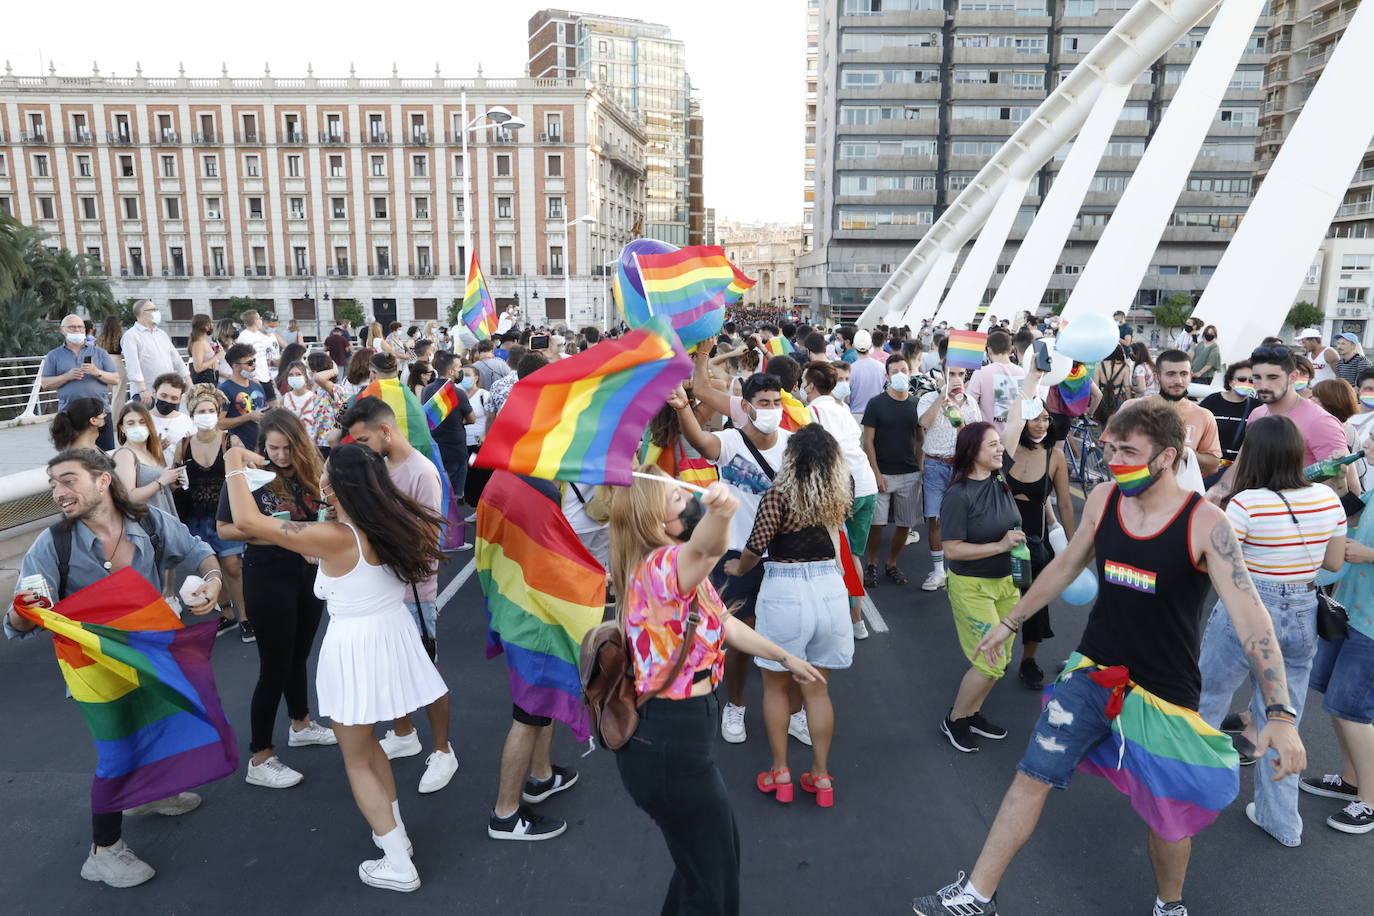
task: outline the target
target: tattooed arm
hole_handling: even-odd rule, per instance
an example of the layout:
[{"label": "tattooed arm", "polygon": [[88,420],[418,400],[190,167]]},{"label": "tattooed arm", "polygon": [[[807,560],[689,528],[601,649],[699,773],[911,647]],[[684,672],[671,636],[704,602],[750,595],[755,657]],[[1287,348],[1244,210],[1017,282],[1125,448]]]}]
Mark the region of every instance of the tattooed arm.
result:
[{"label": "tattooed arm", "polygon": [[345,526],[336,522],[310,523],[284,520],[262,514],[241,470],[246,467],[259,466],[267,459],[239,447],[226,451],[226,487],[233,520],[233,527],[251,543],[276,545],[308,557],[326,557],[340,552],[351,553],[356,550],[352,535]]},{"label": "tattooed arm", "polygon": [[[1260,692],[1266,705],[1291,705],[1282,653],[1269,615],[1250,577],[1241,549],[1230,522],[1221,510],[1208,503],[1200,503],[1196,509],[1192,527],[1192,549],[1199,566],[1204,566],[1229,615],[1250,665],[1255,689]],[[1276,780],[1303,770],[1307,760],[1295,723],[1273,719],[1265,725],[1256,742],[1256,758],[1261,757],[1272,746],[1280,758],[1273,761]]]}]

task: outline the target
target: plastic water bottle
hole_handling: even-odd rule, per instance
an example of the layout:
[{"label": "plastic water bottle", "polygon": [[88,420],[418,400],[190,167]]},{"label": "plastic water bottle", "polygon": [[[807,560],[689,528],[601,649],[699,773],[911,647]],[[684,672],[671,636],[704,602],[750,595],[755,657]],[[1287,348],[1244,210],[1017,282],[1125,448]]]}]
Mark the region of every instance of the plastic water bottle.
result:
[{"label": "plastic water bottle", "polygon": [[[1023,541],[1012,548],[1010,552],[1013,582],[1018,588],[1024,590],[1030,587],[1032,579],[1031,562],[1030,552],[1027,543]],[[1013,529],[1019,531],[1020,527]]]},{"label": "plastic water bottle", "polygon": [[17,591],[31,593],[40,599],[50,609],[53,605],[50,588],[44,577],[38,574],[21,577],[17,584]]}]

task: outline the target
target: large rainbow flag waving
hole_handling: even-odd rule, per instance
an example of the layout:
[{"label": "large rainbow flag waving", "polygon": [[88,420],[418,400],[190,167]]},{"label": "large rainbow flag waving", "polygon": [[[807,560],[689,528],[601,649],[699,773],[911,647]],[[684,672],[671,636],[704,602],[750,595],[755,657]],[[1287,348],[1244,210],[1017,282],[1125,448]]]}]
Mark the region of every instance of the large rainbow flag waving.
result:
[{"label": "large rainbow flag waving", "polygon": [[59,667],[95,741],[98,759],[91,792],[92,811],[99,813],[117,812],[177,794],[235,772],[239,762],[235,735],[224,714],[215,687],[210,658],[217,628],[213,621],[186,628],[158,592],[132,568],[125,568],[69,596],[55,607],[15,604],[18,613],[52,632]]},{"label": "large rainbow flag waving", "polygon": [[513,701],[530,714],[555,718],[568,724],[579,741],[589,737],[587,716],[582,702],[578,663],[582,636],[604,619],[605,572],[574,533],[562,510],[557,488],[551,483],[497,470],[486,485],[477,507],[475,564],[486,601],[489,625],[487,657],[506,654]]},{"label": "large rainbow flag waving", "polygon": [[653,315],[646,324],[615,340],[607,340],[575,356],[549,364],[516,383],[492,425],[473,465],[543,478],[591,484],[631,485],[633,463],[643,430],[677,384],[692,373],[691,361],[677,346],[666,318]]},{"label": "large rainbow flag waving", "polygon": [[738,302],[745,291],[755,285],[755,281],[742,274],[728,259],[720,246],[692,246],[660,254],[635,254],[645,295],[643,301],[636,297],[618,297],[627,323],[633,327],[643,326],[652,315],[665,315],[686,349],[691,350],[700,342],[718,334],[722,328],[726,308]]},{"label": "large rainbow flag waving", "polygon": [[476,250],[472,255],[466,282],[465,294],[461,314],[462,321],[479,341],[488,339],[495,333],[498,322],[493,300],[488,289],[478,261]]}]

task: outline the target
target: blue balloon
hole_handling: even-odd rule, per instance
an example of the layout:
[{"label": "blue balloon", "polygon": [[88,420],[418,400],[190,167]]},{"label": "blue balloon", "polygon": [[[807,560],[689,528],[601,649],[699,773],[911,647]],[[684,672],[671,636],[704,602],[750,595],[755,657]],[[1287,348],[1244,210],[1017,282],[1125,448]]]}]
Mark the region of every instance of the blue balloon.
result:
[{"label": "blue balloon", "polygon": [[631,325],[637,326],[649,318],[649,311],[635,255],[663,254],[679,250],[677,246],[651,238],[637,238],[626,244],[620,254],[613,290],[618,306]]},{"label": "blue balloon", "polygon": [[1095,363],[1104,359],[1120,344],[1119,327],[1110,317],[1097,313],[1088,313],[1074,316],[1056,338],[1055,351],[1081,363]]},{"label": "blue balloon", "polygon": [[1084,569],[1068,587],[1061,594],[1061,599],[1070,604],[1080,606],[1094,602],[1098,593],[1098,581],[1093,569]]},{"label": "blue balloon", "polygon": [[1341,580],[1349,570],[1350,564],[1346,563],[1340,569],[1334,572],[1323,568],[1319,568],[1316,575],[1316,581],[1318,585],[1325,586],[1333,584]]}]

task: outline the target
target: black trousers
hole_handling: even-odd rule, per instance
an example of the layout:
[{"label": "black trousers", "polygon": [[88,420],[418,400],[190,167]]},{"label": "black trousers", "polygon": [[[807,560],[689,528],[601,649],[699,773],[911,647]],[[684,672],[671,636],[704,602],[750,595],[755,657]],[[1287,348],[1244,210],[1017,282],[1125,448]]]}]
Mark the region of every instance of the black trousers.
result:
[{"label": "black trousers", "polygon": [[318,568],[297,555],[277,548],[269,548],[270,553],[250,544],[244,558],[244,593],[247,616],[255,631],[260,667],[250,706],[250,752],[255,753],[274,746],[273,729],[281,698],[285,697],[288,715],[295,720],[308,716],[307,662],[324,608],[324,602],[313,594],[314,577]]},{"label": "black trousers", "polygon": [[719,716],[715,695],[686,700],[654,699],[640,709],[641,721],[632,739],[615,755],[622,782],[636,804],[656,822],[664,837],[675,867],[662,908],[661,916],[737,916],[739,910],[740,840],[725,785],[712,759],[711,750]]},{"label": "black trousers", "polygon": [[92,812],[93,844],[102,847],[112,846],[120,840],[122,833],[122,812],[102,813]]}]

